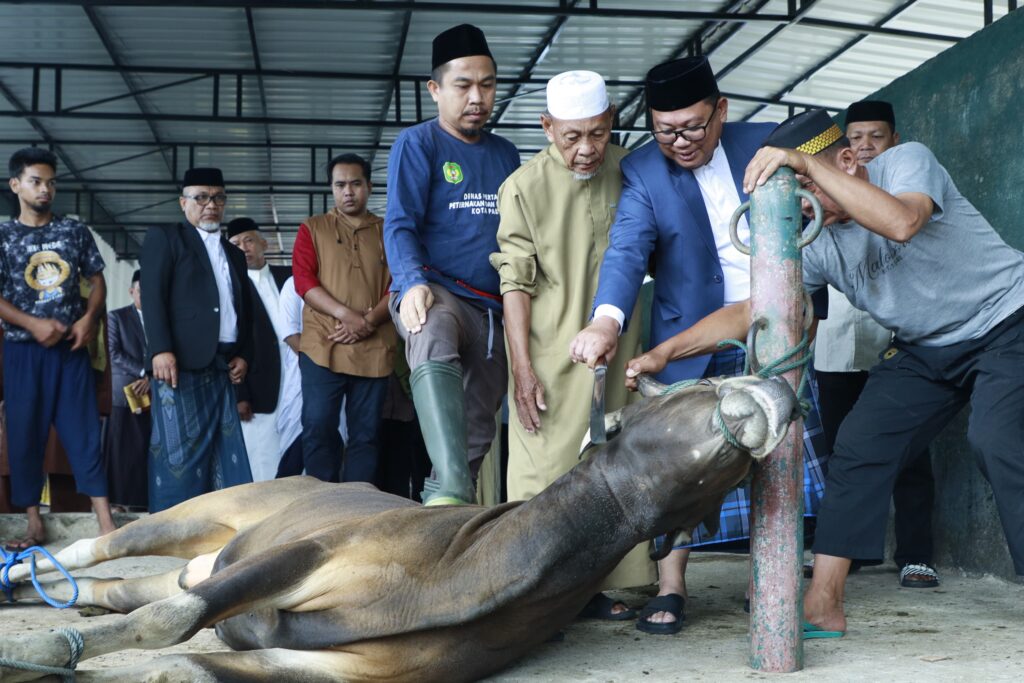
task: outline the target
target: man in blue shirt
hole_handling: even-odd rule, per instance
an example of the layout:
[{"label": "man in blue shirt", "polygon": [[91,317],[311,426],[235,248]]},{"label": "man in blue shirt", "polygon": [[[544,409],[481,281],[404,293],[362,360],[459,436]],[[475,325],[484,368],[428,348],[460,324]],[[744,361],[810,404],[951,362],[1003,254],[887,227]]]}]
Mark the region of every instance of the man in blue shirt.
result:
[{"label": "man in blue shirt", "polygon": [[402,131],[392,148],[388,166],[388,201],[384,227],[385,250],[393,278],[390,307],[398,331],[405,341],[413,396],[425,442],[436,474],[425,484],[424,501],[429,505],[468,503],[475,500],[473,479],[495,435],[495,416],[505,392],[507,375],[498,276],[489,263],[489,254],[497,250],[497,189],[519,163],[519,155],[512,143],[482,130],[493,109],[496,89],[496,67],[483,33],[475,26],[464,24],[440,33],[433,41],[432,77],[427,86],[438,107],[438,117]]}]

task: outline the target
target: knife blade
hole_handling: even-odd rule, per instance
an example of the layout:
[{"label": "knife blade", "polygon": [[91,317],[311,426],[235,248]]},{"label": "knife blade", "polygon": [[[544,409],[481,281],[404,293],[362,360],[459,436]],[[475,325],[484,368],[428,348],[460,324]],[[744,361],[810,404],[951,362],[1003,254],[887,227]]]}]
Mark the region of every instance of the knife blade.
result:
[{"label": "knife blade", "polygon": [[607,365],[601,364],[594,367],[594,384],[590,417],[590,432],[591,442],[595,444],[602,444],[607,442],[607,438],[605,426],[605,386],[607,370]]}]

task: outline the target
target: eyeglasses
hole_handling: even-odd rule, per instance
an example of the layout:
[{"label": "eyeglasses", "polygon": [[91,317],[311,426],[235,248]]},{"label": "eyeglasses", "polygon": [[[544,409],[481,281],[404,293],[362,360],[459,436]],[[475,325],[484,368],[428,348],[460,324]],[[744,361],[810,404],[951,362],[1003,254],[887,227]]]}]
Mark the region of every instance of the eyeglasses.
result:
[{"label": "eyeglasses", "polygon": [[653,135],[659,144],[673,145],[680,137],[690,142],[698,142],[704,139],[707,134],[707,129],[717,114],[717,108],[716,106],[706,123],[700,126],[692,126],[679,129],[666,129],[657,131],[653,131]]},{"label": "eyeglasses", "polygon": [[216,206],[224,206],[227,201],[227,195],[223,193],[219,193],[214,195],[210,195],[205,193],[194,195],[182,195],[187,199],[191,199],[201,206],[207,206],[212,200]]}]

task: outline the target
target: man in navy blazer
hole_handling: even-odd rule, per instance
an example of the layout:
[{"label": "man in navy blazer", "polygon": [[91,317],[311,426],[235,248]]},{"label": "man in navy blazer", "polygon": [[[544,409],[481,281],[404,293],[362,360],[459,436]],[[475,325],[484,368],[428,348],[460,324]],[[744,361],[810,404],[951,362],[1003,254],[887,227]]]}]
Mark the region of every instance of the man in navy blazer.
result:
[{"label": "man in navy blazer", "polygon": [[[775,124],[727,123],[728,102],[721,94],[707,58],[691,57],[660,64],[647,73],[645,85],[653,142],[628,155],[621,163],[624,187],[600,273],[593,320],[570,344],[571,359],[591,365],[613,359],[627,312],[632,312],[650,263],[654,280],[650,354],[661,353],[660,344],[725,305],[741,302],[749,297],[749,259],[734,247],[729,236],[729,223],[735,209],[748,198],[742,187],[745,168]],[[678,547],[659,563],[659,595],[648,602],[636,624],[639,631],[667,635],[681,630],[686,593],[685,570],[691,545],[709,545],[749,538],[749,492],[741,487],[727,496],[717,534],[712,535],[703,525],[694,530],[692,544]],[[743,354],[737,348],[717,353],[668,362],[656,377],[663,382],[743,373]],[[809,490],[808,513],[812,513],[823,491],[823,476],[813,448],[805,448]],[[741,240],[749,244],[749,229],[744,217],[737,228]],[[814,430],[816,414],[806,422]]]},{"label": "man in navy blazer", "polygon": [[[655,140],[628,155],[621,163],[625,184],[601,269],[593,321],[573,342],[572,358],[592,365],[600,358],[614,355],[625,312],[632,312],[650,262],[655,276],[651,337],[652,348],[726,304],[744,300],[726,294],[750,288],[746,268],[736,269],[734,262],[748,259],[733,248],[728,236],[728,219],[736,207],[748,198],[741,185],[745,167],[776,124],[727,123],[728,100],[720,96],[706,58],[685,58],[657,66],[647,76],[647,94]],[[704,356],[671,362],[656,379],[668,383],[703,375],[711,356]],[[702,183],[706,176],[713,185],[710,207]],[[745,219],[741,223],[740,237],[749,240]],[[715,181],[731,179],[731,188]],[[672,77],[681,70],[682,78]]]}]

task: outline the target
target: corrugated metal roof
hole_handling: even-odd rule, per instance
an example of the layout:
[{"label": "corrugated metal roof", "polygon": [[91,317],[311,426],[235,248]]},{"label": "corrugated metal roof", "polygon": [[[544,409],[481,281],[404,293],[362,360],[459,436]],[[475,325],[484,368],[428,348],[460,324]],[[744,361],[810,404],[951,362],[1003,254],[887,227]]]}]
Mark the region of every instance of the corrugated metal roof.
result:
[{"label": "corrugated metal roof", "polygon": [[[499,67],[499,130],[528,157],[547,143],[537,124],[544,105],[544,80],[572,67],[593,69],[610,81],[609,94],[628,121],[638,109],[637,84],[652,65],[697,48],[707,53],[730,100],[731,120],[779,121],[791,113],[791,105],[841,108],[901,76],[984,25],[984,4],[975,0],[805,0],[796,17],[788,17],[788,0],[697,0],[670,3],[627,0],[567,3],[568,16],[559,17],[560,0],[535,0],[510,13],[508,2],[377,3],[373,9],[334,7],[303,9],[268,0],[250,3],[252,38],[246,8],[227,3],[186,1],[129,5],[0,4],[0,24],[7,29],[0,45],[0,138],[8,150],[21,143],[55,143],[66,165],[58,209],[82,214],[124,254],[131,254],[147,225],[178,220],[175,180],[189,164],[221,166],[230,184],[229,217],[248,214],[266,226],[276,221],[282,228],[281,246],[289,252],[295,227],[311,210],[319,212],[332,202],[323,169],[331,154],[355,150],[371,159],[376,183],[370,209],[383,212],[388,149],[402,127],[436,112],[425,86],[433,36],[456,23],[471,22],[484,29]],[[679,12],[731,14],[722,22]],[[646,138],[640,131],[625,137],[631,147]],[[992,8],[994,20],[1006,14],[1006,2]],[[878,33],[876,27],[914,32],[910,35]]]}]

